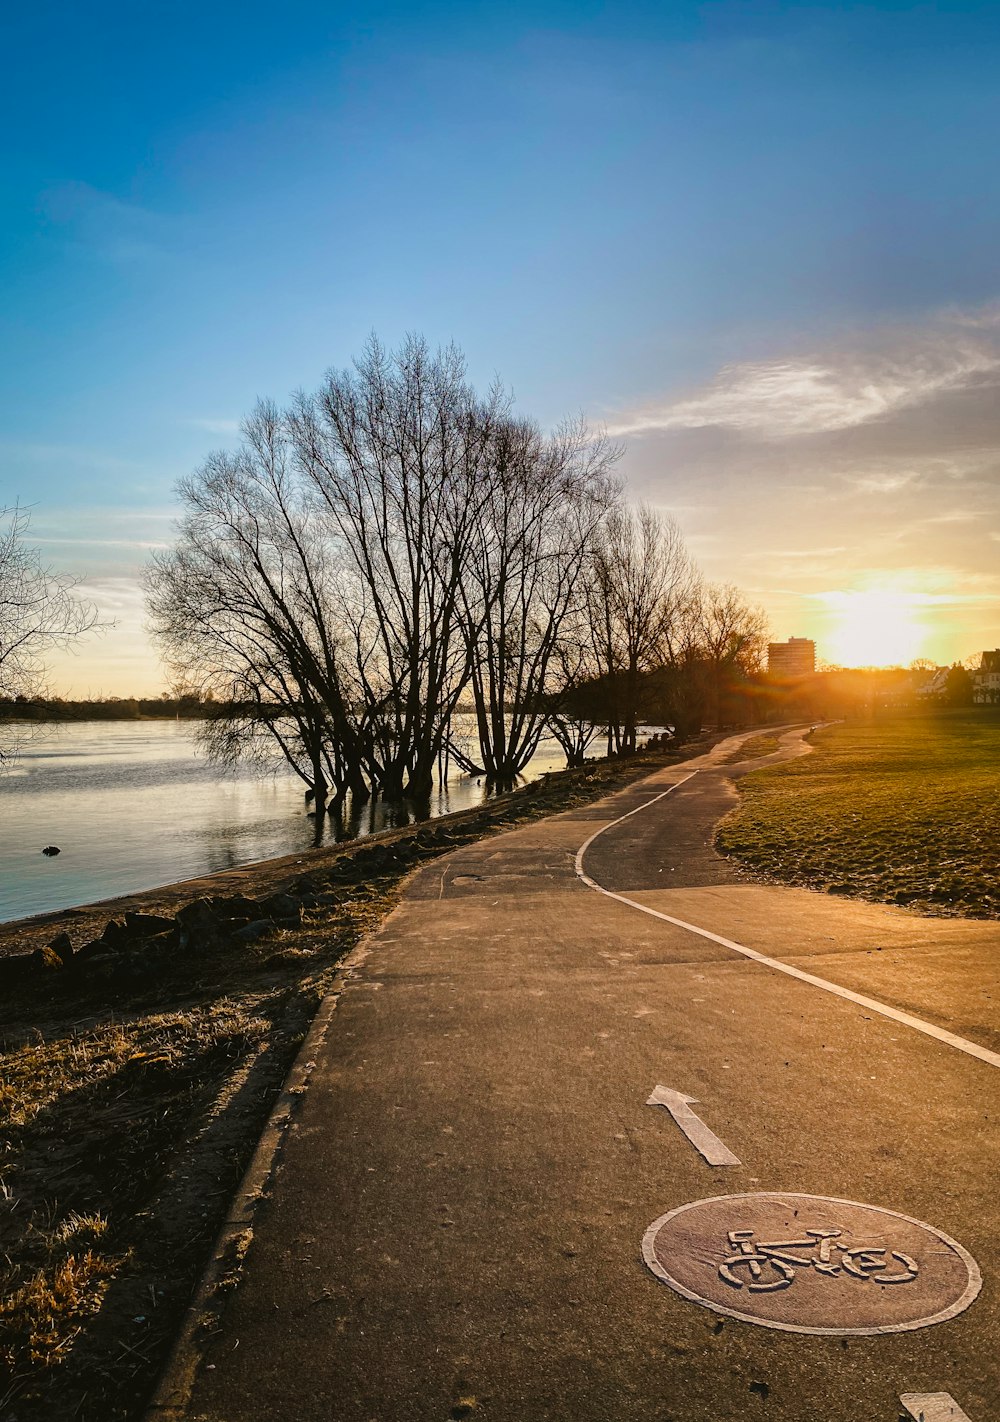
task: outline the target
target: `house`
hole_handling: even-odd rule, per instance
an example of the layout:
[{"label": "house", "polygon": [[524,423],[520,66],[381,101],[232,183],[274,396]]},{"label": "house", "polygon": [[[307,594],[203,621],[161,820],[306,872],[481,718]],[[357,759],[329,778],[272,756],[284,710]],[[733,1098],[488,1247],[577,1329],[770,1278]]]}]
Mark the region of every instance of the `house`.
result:
[{"label": "house", "polygon": [[1000,705],[1000,648],[995,650],[982,652],[980,666],[973,674],[974,691],[973,700],[976,705]]}]

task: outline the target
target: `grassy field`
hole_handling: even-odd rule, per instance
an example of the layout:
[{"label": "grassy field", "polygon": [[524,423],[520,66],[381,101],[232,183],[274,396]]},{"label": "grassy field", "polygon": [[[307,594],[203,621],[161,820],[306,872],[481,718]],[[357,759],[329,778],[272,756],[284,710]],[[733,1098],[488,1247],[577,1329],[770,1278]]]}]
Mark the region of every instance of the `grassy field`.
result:
[{"label": "grassy field", "polygon": [[973,710],[858,724],[839,724],[813,733],[814,752],[785,765],[757,772],[740,781],[740,805],[721,825],[715,841],[720,852],[741,861],[751,877],[909,907],[924,914],[1000,918],[1000,714]]},{"label": "grassy field", "polygon": [[[101,935],[109,915],[99,907],[69,915],[73,953],[67,963],[46,947],[56,928],[43,920],[0,926],[0,955],[37,954],[29,975],[0,978],[0,1415],[11,1422],[133,1422],[141,1413],[260,1132],[320,1000],[330,989],[342,957],[382,920],[396,900],[402,879],[420,863],[485,835],[594,800],[680,757],[659,750],[551,776],[480,809],[332,850],[239,870],[236,898],[289,893],[289,875],[302,912],[298,922],[247,942],[217,922],[204,941],[160,950],[151,945],[85,960],[85,942]],[[232,874],[144,894],[129,901],[147,914],[183,914],[193,894],[233,894]]]}]

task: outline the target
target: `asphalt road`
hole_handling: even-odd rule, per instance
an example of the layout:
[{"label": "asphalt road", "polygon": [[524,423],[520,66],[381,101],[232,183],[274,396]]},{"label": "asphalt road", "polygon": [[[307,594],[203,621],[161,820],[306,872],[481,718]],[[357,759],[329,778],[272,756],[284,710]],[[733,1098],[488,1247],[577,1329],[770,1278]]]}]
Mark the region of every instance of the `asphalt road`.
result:
[{"label": "asphalt road", "polygon": [[[741,882],[710,848],[711,827],[735,800],[729,742],[700,760],[668,770],[596,805],[482,841],[421,869],[383,930],[357,953],[256,1219],[242,1279],[202,1351],[192,1394],[155,1414],[227,1422],[438,1422],[465,1416],[491,1422],[746,1422],[892,1422],[909,1416],[988,1422],[1000,1417],[1000,1135],[1000,924],[921,919],[902,911]],[[737,1165],[711,1166],[665,1106],[646,1104],[657,1085],[697,1101],[677,1109],[696,1137],[710,1131]],[[843,1200],[891,1213],[854,1212]]]}]

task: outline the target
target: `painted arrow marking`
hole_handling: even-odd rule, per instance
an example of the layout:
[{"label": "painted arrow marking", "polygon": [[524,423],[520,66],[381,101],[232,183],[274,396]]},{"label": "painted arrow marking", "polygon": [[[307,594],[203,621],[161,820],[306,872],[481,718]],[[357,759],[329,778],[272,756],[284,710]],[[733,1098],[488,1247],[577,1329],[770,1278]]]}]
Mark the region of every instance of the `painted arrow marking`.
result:
[{"label": "painted arrow marking", "polygon": [[903,1406],[917,1422],[970,1422],[969,1418],[948,1393],[933,1393],[931,1394],[904,1394],[899,1398]]},{"label": "painted arrow marking", "polygon": [[690,1108],[692,1104],[697,1104],[695,1099],[661,1085],[657,1085],[645,1104],[664,1107],[687,1137],[708,1163],[713,1166],[738,1166],[742,1163]]}]

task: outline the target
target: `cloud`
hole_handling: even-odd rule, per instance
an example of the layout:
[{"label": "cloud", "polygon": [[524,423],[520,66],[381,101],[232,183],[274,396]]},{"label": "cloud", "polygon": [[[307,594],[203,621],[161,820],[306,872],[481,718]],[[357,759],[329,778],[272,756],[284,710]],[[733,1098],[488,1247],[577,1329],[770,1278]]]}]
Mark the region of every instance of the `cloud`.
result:
[{"label": "cloud", "polygon": [[0,440],[0,454],[8,461],[21,461],[34,463],[70,465],[77,468],[91,470],[101,470],[126,474],[141,474],[147,471],[147,466],[138,461],[119,457],[91,447],[67,444],[36,442],[23,442]]},{"label": "cloud", "polygon": [[84,182],[70,181],[52,186],[41,195],[40,205],[42,213],[53,229],[62,233],[72,246],[116,265],[141,266],[160,262],[169,255],[181,226],[177,219],[121,199]]},{"label": "cloud", "polygon": [[47,536],[44,540],[46,546],[73,546],[91,548],[125,548],[141,550],[161,550],[170,547],[169,542],[135,539],[96,539]]},{"label": "cloud", "polygon": [[189,418],[183,422],[187,425],[214,434],[233,436],[239,434],[241,426],[239,420],[227,418],[208,418]]},{"label": "cloud", "polygon": [[858,492],[877,494],[893,494],[917,482],[920,476],[917,472],[910,470],[854,476],[847,476],[849,481]]},{"label": "cloud", "polygon": [[990,333],[1000,320],[982,318],[982,334],[970,335],[971,318],[945,320],[929,331],[877,335],[858,349],[725,365],[703,389],[685,398],[669,399],[622,413],[607,422],[613,436],[717,428],[759,440],[778,442],[854,429],[925,404],[945,394],[1000,382],[1000,341]]},{"label": "cloud", "polygon": [[676,515],[707,578],[734,582],[766,609],[776,636],[813,635],[823,656],[831,630],[820,592],[892,585],[900,578],[910,590],[949,597],[926,605],[927,655],[950,661],[995,640],[1000,606],[1000,307],[968,313],[932,313],[920,327],[854,331],[840,345],[804,356],[786,347],[759,348],[748,361],[729,364],[699,387],[610,420],[614,432],[642,431],[646,437],[628,440],[623,465],[632,493]]}]

